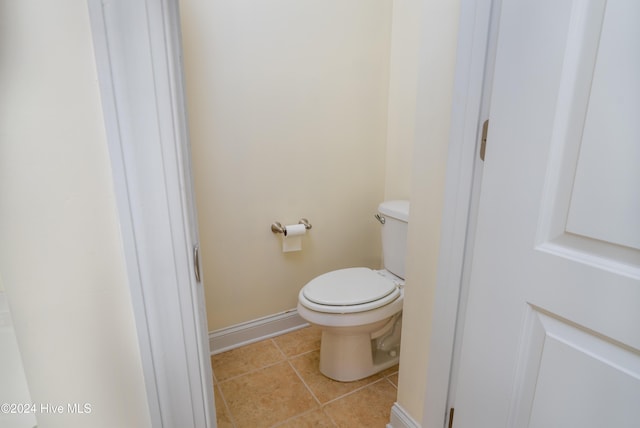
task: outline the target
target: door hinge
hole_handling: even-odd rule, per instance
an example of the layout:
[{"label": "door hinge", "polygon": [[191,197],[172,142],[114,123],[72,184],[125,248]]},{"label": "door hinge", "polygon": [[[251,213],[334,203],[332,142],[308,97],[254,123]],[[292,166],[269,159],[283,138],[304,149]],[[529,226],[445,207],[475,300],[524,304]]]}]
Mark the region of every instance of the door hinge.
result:
[{"label": "door hinge", "polygon": [[449,412],[449,419],[448,428],[453,428],[454,409],[453,407],[452,407]]},{"label": "door hinge", "polygon": [[488,119],[483,123],[481,140],[480,153],[480,159],[484,161],[485,157],[485,153],[487,140],[488,128],[489,124],[489,120]]},{"label": "door hinge", "polygon": [[201,282],[200,271],[199,250],[199,245],[195,245],[193,248],[193,265],[195,277],[197,282]]}]

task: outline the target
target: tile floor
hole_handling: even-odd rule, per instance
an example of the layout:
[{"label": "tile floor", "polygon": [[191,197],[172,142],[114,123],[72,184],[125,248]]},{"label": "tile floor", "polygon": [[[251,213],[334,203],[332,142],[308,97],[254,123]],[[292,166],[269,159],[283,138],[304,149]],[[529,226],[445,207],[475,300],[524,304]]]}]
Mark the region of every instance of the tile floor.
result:
[{"label": "tile floor", "polygon": [[222,353],[211,357],[214,379],[215,396],[218,427],[250,428],[269,427],[297,428],[310,427],[372,428],[377,427],[384,428],[389,421],[391,408],[397,397],[398,365],[360,381],[342,383],[326,378],[318,370],[320,339],[320,331],[315,327],[308,327],[287,334]]}]

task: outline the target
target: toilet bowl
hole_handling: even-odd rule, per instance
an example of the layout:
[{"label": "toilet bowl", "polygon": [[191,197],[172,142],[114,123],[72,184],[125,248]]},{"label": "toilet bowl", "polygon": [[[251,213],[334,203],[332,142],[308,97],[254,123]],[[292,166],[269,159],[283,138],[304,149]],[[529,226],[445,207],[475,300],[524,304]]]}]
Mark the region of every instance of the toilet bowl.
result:
[{"label": "toilet bowl", "polygon": [[399,360],[401,323],[404,292],[404,265],[406,246],[406,230],[409,206],[408,201],[392,201],[380,204],[378,219],[383,225],[383,248],[385,269],[375,270],[364,267],[346,268],[325,273],[311,280],[299,292],[297,309],[300,317],[322,329],[320,357],[320,372],[332,379],[345,382],[358,380],[381,371],[396,364]]},{"label": "toilet bowl", "polygon": [[[316,278],[309,283],[299,292],[298,312],[302,318],[322,329],[320,357],[320,372],[330,378],[340,381],[352,381],[364,378],[394,365],[398,362],[400,339],[399,334],[403,301],[402,279],[398,278],[392,279],[383,275],[394,276],[388,272],[371,270],[367,268],[351,268],[330,272]],[[320,291],[323,285],[331,286],[326,288],[336,291],[340,289],[350,296],[341,304],[319,303],[323,297],[331,297],[331,292],[324,294]],[[363,291],[368,282],[374,283],[377,293],[364,293],[360,297],[355,289]],[[391,335],[395,331],[395,337]]]}]

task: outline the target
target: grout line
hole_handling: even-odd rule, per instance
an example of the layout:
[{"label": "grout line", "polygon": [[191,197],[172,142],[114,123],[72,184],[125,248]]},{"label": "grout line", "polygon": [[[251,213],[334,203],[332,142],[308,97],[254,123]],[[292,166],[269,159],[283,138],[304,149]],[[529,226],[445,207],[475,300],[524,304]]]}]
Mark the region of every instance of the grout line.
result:
[{"label": "grout line", "polygon": [[281,426],[286,423],[290,422],[298,418],[319,410],[320,411],[326,416],[330,419],[334,426],[337,426],[334,422],[332,418],[323,411],[322,408],[314,408],[298,414],[277,423],[271,426],[271,428],[275,428]]},{"label": "grout line", "polygon": [[[234,415],[233,415],[224,395],[222,390],[219,386],[219,384],[215,386],[217,388],[223,404],[227,411],[229,417],[231,421],[233,428],[236,428],[237,426]],[[217,414],[216,416],[216,426],[217,424]]]},{"label": "grout line", "polygon": [[329,419],[334,426],[334,427],[338,427],[338,425],[337,423],[330,414],[325,411],[324,408],[325,407],[324,405],[321,409],[322,411]]},{"label": "grout line", "polygon": [[322,404],[305,381],[301,374],[298,371],[288,359],[287,362],[294,372],[298,377],[303,384],[307,389],[318,405],[318,406],[322,406]]},{"label": "grout line", "polygon": [[366,388],[382,381],[386,380],[386,376],[382,378],[378,379],[370,383],[368,383],[356,389],[346,393],[333,399],[326,402],[323,406],[326,406],[346,397],[349,396]]},{"label": "grout line", "polygon": [[275,363],[270,363],[264,366],[257,368],[251,370],[225,379],[223,380],[218,380],[218,384],[224,383],[229,381],[234,380],[246,375],[253,374],[260,371],[277,365],[288,361],[284,359],[274,362]]},{"label": "grout line", "polygon": [[288,357],[285,353],[273,338],[269,339],[280,353],[283,357],[286,360]]},{"label": "grout line", "polygon": [[[223,380],[218,379],[212,366],[212,372],[214,373],[214,377],[217,381],[217,383],[225,382],[231,380],[238,378],[247,374],[255,373],[260,370],[274,366],[285,361],[287,361],[287,357],[282,351],[277,344],[273,339],[266,339],[263,341],[270,341],[275,348],[281,355],[281,359],[272,363],[269,363],[263,366],[256,368],[250,370],[234,376],[232,376]],[[241,349],[240,347],[235,349]],[[246,346],[253,345],[251,344]]]},{"label": "grout line", "polygon": [[393,381],[390,378],[390,377],[398,374],[398,372],[395,372],[385,377],[396,389],[398,389],[398,385]]},{"label": "grout line", "polygon": [[388,381],[394,388],[397,391],[398,388],[397,387],[388,377],[383,378]]},{"label": "grout line", "polygon": [[320,348],[310,350],[301,352],[301,353],[288,357],[288,359],[295,359],[304,355],[306,355],[313,352],[319,352],[320,350]]}]

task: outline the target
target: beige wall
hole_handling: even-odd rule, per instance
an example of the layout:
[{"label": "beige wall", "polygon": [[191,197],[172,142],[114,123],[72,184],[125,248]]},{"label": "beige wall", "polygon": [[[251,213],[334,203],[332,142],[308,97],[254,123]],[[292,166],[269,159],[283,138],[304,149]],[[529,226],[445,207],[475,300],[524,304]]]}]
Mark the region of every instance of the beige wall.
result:
[{"label": "beige wall", "polygon": [[[189,120],[209,322],[212,330],[295,308],[300,287],[314,276],[333,269],[354,266],[379,267],[381,256],[379,226],[373,216],[384,197],[385,181],[386,129],[391,13],[391,0],[274,0],[269,2],[249,0],[199,2],[194,0],[181,0]],[[279,236],[270,231],[271,222],[296,223],[302,217],[308,218],[314,227],[304,238],[302,252],[282,254]]]},{"label": "beige wall", "polygon": [[411,199],[411,182],[412,156],[414,148],[416,96],[417,92],[417,75],[419,60],[419,50],[420,44],[422,0],[393,0],[390,63],[386,154],[385,199]]},{"label": "beige wall", "polygon": [[413,157],[412,190],[412,201],[409,231],[407,278],[405,297],[398,397],[398,403],[417,421],[422,421],[431,328],[431,313],[435,290],[440,237],[441,217],[444,201],[445,171],[449,138],[459,12],[459,1],[424,0],[419,72],[419,81],[417,93],[418,100],[416,112],[416,136]]},{"label": "beige wall", "polygon": [[126,278],[99,96],[86,3],[68,0],[53,2],[22,0],[0,2],[0,234],[0,270],[9,300],[33,403],[90,403],[92,414],[82,415],[41,413],[37,415],[39,425],[49,427],[144,427],[150,424],[130,296]]}]

